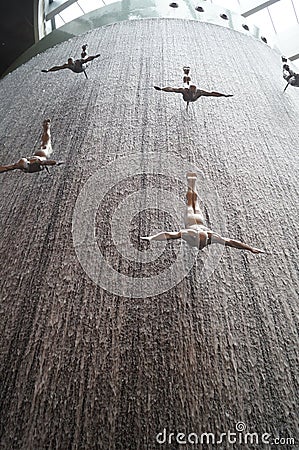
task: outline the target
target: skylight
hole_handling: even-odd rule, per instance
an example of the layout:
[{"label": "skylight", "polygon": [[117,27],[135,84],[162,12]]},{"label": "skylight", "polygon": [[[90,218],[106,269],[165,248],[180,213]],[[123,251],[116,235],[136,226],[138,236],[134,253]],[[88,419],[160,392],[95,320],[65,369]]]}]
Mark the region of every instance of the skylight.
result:
[{"label": "skylight", "polygon": [[[243,14],[246,18],[245,22],[250,26],[254,25],[260,29],[261,34],[266,38],[268,43],[278,48],[288,57],[294,60],[298,58],[298,66],[299,64],[299,0],[207,0],[206,3],[211,3],[218,6],[221,6],[238,14]],[[121,1],[119,0],[44,0],[48,6],[46,17],[47,22],[46,27],[48,33],[54,28],[59,28],[65,24],[85,14],[102,7],[114,3]],[[165,7],[169,6],[169,0],[159,0],[161,3],[165,1]],[[184,6],[178,1],[178,6]],[[287,35],[290,30],[289,41]]]}]

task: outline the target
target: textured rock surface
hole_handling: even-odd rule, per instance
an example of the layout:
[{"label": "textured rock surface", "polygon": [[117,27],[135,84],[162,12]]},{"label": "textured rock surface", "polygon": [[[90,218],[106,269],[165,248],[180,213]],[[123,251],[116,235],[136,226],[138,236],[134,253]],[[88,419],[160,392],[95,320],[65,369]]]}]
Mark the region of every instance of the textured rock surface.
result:
[{"label": "textured rock surface", "polygon": [[[38,56],[0,82],[1,101],[0,146],[1,163],[8,163],[30,153],[38,146],[42,119],[52,118],[53,157],[66,160],[67,164],[51,171],[51,175],[13,172],[1,175],[1,253],[1,449],[107,449],[112,450],[169,448],[156,443],[156,434],[166,428],[170,432],[234,432],[237,421],[244,421],[248,431],[298,439],[298,255],[298,201],[299,89],[288,88],[284,95],[280,57],[262,42],[224,28],[190,21],[170,20],[145,20],[118,24],[93,31],[82,38],[75,38]],[[205,185],[198,187],[211,224],[216,230],[221,215],[226,234],[265,249],[272,254],[258,256],[227,248],[209,280],[201,280],[202,253],[188,276],[170,291],[152,298],[132,299],[113,295],[92,282],[79,264],[72,242],[72,217],[78,194],[95,170],[130,154],[146,157],[150,151],[159,154],[167,152],[175,157],[198,166],[214,187],[218,203],[206,202],[210,195]],[[141,265],[129,263],[102,240],[103,234],[112,245],[108,221],[111,214],[111,202],[116,203],[142,186],[169,189],[183,201],[185,180],[177,178],[177,167],[173,167],[174,177],[163,178],[164,168],[160,174],[151,176],[136,175],[107,193],[97,216],[96,233],[109,263],[133,277],[140,276]],[[182,65],[191,65],[193,81],[204,89],[235,94],[231,99],[200,98],[185,114],[185,104],[179,95],[156,92],[152,85],[181,85]],[[169,215],[157,211],[152,215],[145,213],[133,217],[129,240],[143,252],[148,244],[138,245],[138,237],[159,229],[175,229],[177,225]],[[90,54],[99,52],[103,55],[88,67],[89,79],[68,71],[45,74],[39,70],[65,61],[69,55],[79,56],[81,46],[87,40]],[[155,271],[172,259],[177,246],[169,245],[159,260],[149,269]]]}]

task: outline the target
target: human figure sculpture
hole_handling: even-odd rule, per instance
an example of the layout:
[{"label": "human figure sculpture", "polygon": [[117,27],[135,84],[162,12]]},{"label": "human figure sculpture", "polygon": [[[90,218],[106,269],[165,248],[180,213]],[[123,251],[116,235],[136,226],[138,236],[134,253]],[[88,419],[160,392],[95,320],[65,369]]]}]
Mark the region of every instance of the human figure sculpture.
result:
[{"label": "human figure sculpture", "polygon": [[168,92],[179,93],[183,95],[183,99],[187,104],[186,109],[188,112],[188,107],[190,102],[194,102],[199,98],[203,96],[222,97],[231,97],[234,95],[230,94],[224,94],[214,91],[210,92],[200,89],[196,89],[198,88],[194,85],[190,85],[189,87],[179,88],[166,87],[162,88],[157,86],[154,86],[155,89],[161,91]]},{"label": "human figure sculpture", "polygon": [[287,58],[286,58],[282,56],[283,68],[283,77],[287,82],[287,84],[283,92],[285,92],[288,86],[290,85],[295,87],[299,87],[299,74],[295,73],[289,66],[287,63]]},{"label": "human figure sculpture", "polygon": [[18,162],[10,165],[4,165],[0,166],[0,173],[18,169],[24,172],[28,173],[32,173],[41,171],[45,169],[48,171],[48,166],[56,166],[60,165],[64,163],[63,161],[58,161],[48,159],[52,152],[50,128],[50,119],[43,120],[43,127],[42,140],[41,144],[40,149],[35,152],[33,156],[27,158],[25,157],[21,158]]},{"label": "human figure sculpture", "polygon": [[100,56],[100,54],[99,54],[92,56],[86,57],[87,55],[87,44],[86,44],[82,46],[81,59],[78,59],[74,61],[73,58],[69,58],[67,63],[64,64],[60,66],[55,66],[47,70],[42,70],[43,73],[53,72],[65,69],[69,69],[75,73],[84,73],[86,78],[88,78],[86,71],[87,65],[87,63],[91,61]]},{"label": "human figure sculpture", "polygon": [[151,240],[161,241],[173,239],[182,239],[187,242],[187,244],[200,250],[212,244],[219,244],[239,249],[244,249],[256,254],[261,253],[265,253],[264,251],[233,239],[228,238],[224,238],[219,235],[205,226],[204,217],[200,209],[198,201],[198,195],[196,191],[196,173],[188,173],[187,176],[188,187],[187,194],[187,201],[185,219],[185,228],[177,232],[161,232],[152,236],[141,237],[142,240],[153,241]]}]

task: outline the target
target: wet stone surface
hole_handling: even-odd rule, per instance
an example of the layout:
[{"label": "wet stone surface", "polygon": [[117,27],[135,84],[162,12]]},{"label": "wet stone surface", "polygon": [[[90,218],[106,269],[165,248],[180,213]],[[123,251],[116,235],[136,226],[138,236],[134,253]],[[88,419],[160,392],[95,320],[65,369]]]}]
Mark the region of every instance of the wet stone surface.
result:
[{"label": "wet stone surface", "polygon": [[[26,174],[15,172],[2,174],[0,203],[1,337],[1,449],[95,449],[108,450],[178,448],[178,444],[158,444],[156,436],[166,428],[168,433],[235,432],[237,423],[243,421],[248,431],[298,439],[298,275],[297,256],[298,234],[298,145],[299,90],[291,87],[284,93],[280,56],[258,40],[222,27],[194,21],[156,20],[121,22],[72,39],[32,59],[0,82],[0,163],[10,163],[38,148],[41,120],[51,117],[53,157],[67,162],[48,173]],[[198,193],[208,225],[217,231],[269,251],[268,255],[255,255],[230,248],[224,249],[208,280],[202,275],[212,249],[202,251],[186,277],[168,291],[154,297],[132,298],[112,294],[90,279],[79,262],[73,245],[72,220],[78,195],[97,170],[104,168],[103,182],[135,166],[135,172],[103,190],[96,185],[89,191],[91,205],[101,198],[94,222],[94,235],[85,237],[88,246],[93,238],[115,271],[114,284],[121,287],[120,274],[145,280],[176,263],[180,242],[168,243],[155,262],[137,263],[126,257],[126,242],[143,254],[160,246],[140,241],[140,236],[184,225],[180,209],[185,200],[186,181],[180,170],[185,163],[198,167]],[[191,105],[187,115],[181,95],[155,91],[152,86],[182,86],[183,66],[191,66],[192,80],[199,88],[235,94],[230,98],[202,98]],[[90,54],[102,53],[87,69],[89,78],[66,71],[43,74],[41,69],[64,63],[69,56],[77,56],[86,41]],[[122,220],[128,225],[123,247],[116,249],[111,221],[122,206]],[[165,153],[170,156],[153,175],[149,173],[148,155],[155,154],[157,165]],[[162,210],[160,195],[177,199],[171,212]],[[122,170],[114,174],[113,167],[123,157]],[[82,205],[82,224],[87,213]],[[130,200],[140,190],[138,201]]]}]

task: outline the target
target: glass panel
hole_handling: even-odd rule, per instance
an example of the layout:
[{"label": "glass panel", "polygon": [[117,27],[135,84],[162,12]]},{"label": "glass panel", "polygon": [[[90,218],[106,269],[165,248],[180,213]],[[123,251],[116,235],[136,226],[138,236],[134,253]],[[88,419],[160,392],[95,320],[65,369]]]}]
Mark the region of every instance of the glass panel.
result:
[{"label": "glass panel", "polygon": [[255,25],[259,28],[262,35],[268,39],[266,40],[272,39],[275,35],[275,31],[274,29],[268,12],[266,8],[246,18],[246,23],[253,25]]},{"label": "glass panel", "polygon": [[280,1],[268,7],[270,13],[277,33],[284,31],[289,28],[297,24],[297,20],[294,11],[291,0],[280,0]]},{"label": "glass panel", "polygon": [[78,5],[77,3],[74,3],[61,12],[60,15],[61,17],[66,23],[77,18],[78,17],[83,15],[82,11]]},{"label": "glass panel", "polygon": [[114,3],[120,0],[104,0],[104,2],[107,6],[108,5],[112,3]]},{"label": "glass panel", "polygon": [[292,61],[292,65],[296,66],[295,67],[295,70],[298,69],[298,74],[299,72],[299,60],[298,59],[294,61]]},{"label": "glass panel", "polygon": [[[77,0],[77,1],[55,16],[55,22],[56,28],[59,28],[65,24],[89,12],[94,10],[119,1],[120,0]],[[47,32],[48,33],[52,31],[50,28]]]},{"label": "glass panel", "polygon": [[299,20],[299,2],[298,0],[294,0],[292,1],[293,5],[293,6],[296,12],[298,22]]},{"label": "glass panel", "polygon": [[[101,0],[78,0],[78,3],[86,13],[102,7],[105,6],[103,1]],[[106,1],[104,0],[105,2],[106,4]]]},{"label": "glass panel", "polygon": [[226,1],[220,0],[212,0],[212,4],[213,3],[228,9],[239,13],[240,11],[239,1],[237,0],[224,0]]},{"label": "glass panel", "polygon": [[59,14],[55,16],[55,24],[56,28],[58,28],[64,25],[65,24]]}]

